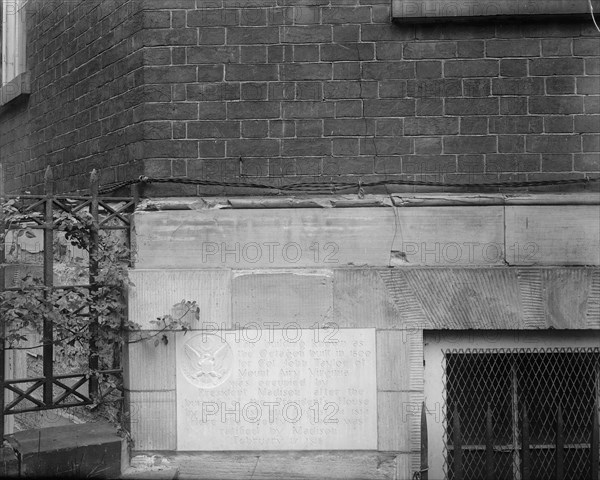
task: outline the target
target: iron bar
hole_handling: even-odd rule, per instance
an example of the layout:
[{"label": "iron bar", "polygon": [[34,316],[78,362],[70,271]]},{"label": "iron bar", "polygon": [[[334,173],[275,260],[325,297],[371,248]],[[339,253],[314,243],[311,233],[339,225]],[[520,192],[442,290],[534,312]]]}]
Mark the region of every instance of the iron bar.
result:
[{"label": "iron bar", "polygon": [[[0,440],[4,441],[5,427],[5,418],[4,414],[5,404],[5,394],[6,366],[5,357],[6,353],[5,348],[6,327],[4,318],[0,318],[0,406],[1,410],[0,414]],[[2,243],[0,246],[0,292],[3,292],[5,288],[5,241],[4,237],[5,233],[5,220],[2,206],[0,205],[0,239]],[[0,204],[4,205],[5,198],[3,169],[0,163]]]},{"label": "iron bar", "polygon": [[426,407],[425,402],[422,403],[421,420],[421,451],[420,474],[420,480],[428,480],[428,468],[429,470],[428,461],[428,439],[427,422]]},{"label": "iron bar", "polygon": [[493,449],[493,422],[491,406],[492,405],[488,404],[486,415],[486,468],[486,480],[495,480]]},{"label": "iron bar", "polygon": [[98,291],[97,279],[99,271],[99,203],[98,195],[99,181],[98,172],[94,169],[90,176],[90,188],[91,196],[90,211],[92,219],[90,227],[89,271],[90,296],[92,303],[89,310],[90,314],[90,345],[89,367],[92,374],[90,378],[90,395],[93,399],[98,393],[98,379],[95,373],[99,367],[99,354],[96,339],[98,331],[98,312],[95,304]]},{"label": "iron bar", "polygon": [[463,480],[463,456],[462,447],[461,424],[457,406],[455,404],[453,412],[453,443],[454,449],[453,453],[454,463],[454,480]]},{"label": "iron bar", "polygon": [[600,431],[598,409],[599,407],[597,397],[593,407],[591,437],[590,445],[591,477],[592,480],[599,480],[600,448]]},{"label": "iron bar", "polygon": [[530,464],[530,451],[529,447],[530,439],[529,428],[530,428],[528,416],[527,409],[526,405],[523,405],[522,432],[522,454],[521,458],[522,464],[522,480],[530,480],[530,471],[531,473]]},{"label": "iron bar", "polygon": [[[51,308],[51,301],[53,281],[53,264],[54,260],[53,243],[54,234],[53,231],[54,226],[53,213],[53,179],[51,167],[48,166],[45,173],[44,183],[45,201],[44,230],[44,263],[43,270],[44,284],[47,288],[45,295],[49,308]],[[54,351],[53,332],[53,325],[50,318],[46,317],[43,320],[43,375],[45,379],[43,391],[43,400],[45,404],[51,404],[53,396],[53,384],[52,380],[53,370]]]},{"label": "iron bar", "polygon": [[565,441],[564,436],[564,426],[563,421],[562,408],[559,403],[557,411],[556,426],[556,451],[555,455],[556,459],[555,464],[555,476],[556,480],[564,480],[564,445]]}]

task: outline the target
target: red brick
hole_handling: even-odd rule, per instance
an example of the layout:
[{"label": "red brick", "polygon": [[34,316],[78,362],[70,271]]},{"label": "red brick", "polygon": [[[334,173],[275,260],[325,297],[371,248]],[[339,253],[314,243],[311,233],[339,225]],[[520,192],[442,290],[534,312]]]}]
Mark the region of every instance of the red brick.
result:
[{"label": "red brick", "polygon": [[486,157],[486,172],[490,173],[513,172],[539,172],[541,167],[541,157],[537,154],[488,154]]},{"label": "red brick", "polygon": [[492,79],[492,95],[542,95],[545,93],[544,80],[543,78],[535,77],[533,78],[498,78]]},{"label": "red brick", "polygon": [[542,97],[530,97],[529,102],[529,109],[531,114],[562,114],[583,113],[583,100],[581,97],[565,96],[546,96]]},{"label": "red brick", "polygon": [[374,121],[369,119],[326,119],[324,123],[324,136],[356,136],[373,135],[375,126]]},{"label": "red brick", "polygon": [[458,134],[459,130],[459,122],[458,118],[444,117],[431,117],[423,118],[415,117],[413,118],[405,118],[404,123],[404,131],[406,135],[447,135]]},{"label": "red brick", "polygon": [[523,77],[527,76],[528,65],[526,59],[502,59],[500,62],[500,75],[508,77]]},{"label": "red brick", "polygon": [[483,134],[488,134],[488,121],[483,121],[478,117],[470,117],[460,117],[460,134],[472,135]]},{"label": "red brick", "polygon": [[498,135],[498,153],[525,153],[525,135]]},{"label": "red brick", "polygon": [[497,115],[499,112],[499,104],[498,99],[492,98],[447,98],[445,104],[445,113],[448,115]]},{"label": "red brick", "polygon": [[362,79],[402,79],[415,78],[415,62],[402,61],[404,62],[368,62],[363,64],[362,73]]},{"label": "red brick", "polygon": [[193,27],[231,26],[238,25],[239,23],[239,10],[235,9],[229,9],[217,8],[213,9],[205,8],[199,8],[201,9],[192,10],[187,13],[187,22],[188,26]]},{"label": "red brick", "polygon": [[335,102],[335,118],[344,117],[362,117],[362,100],[342,100]]},{"label": "red brick", "polygon": [[222,102],[200,102],[198,105],[198,119],[202,120],[219,119],[226,119],[226,104]]},{"label": "red brick", "polygon": [[395,155],[412,153],[414,149],[412,139],[408,137],[373,137],[369,138],[360,138],[360,151],[361,155]]},{"label": "red brick", "polygon": [[332,147],[332,152],[334,156],[359,156],[359,138],[337,138],[333,140]]},{"label": "red brick", "polygon": [[600,133],[600,115],[576,115],[574,121],[574,127],[576,132],[583,133]]},{"label": "red brick", "polygon": [[334,116],[334,104],[331,102],[320,102],[305,101],[301,102],[282,102],[282,115],[284,119],[303,118],[325,118]]},{"label": "red brick", "polygon": [[550,116],[544,118],[544,131],[547,133],[572,133],[574,126],[573,116]]},{"label": "red brick", "polygon": [[527,152],[548,153],[572,153],[581,152],[582,140],[580,135],[532,135],[527,137],[526,144],[526,148]]},{"label": "red brick", "polygon": [[577,171],[600,172],[600,155],[591,153],[584,153],[580,154],[574,154],[574,170]]},{"label": "red brick", "polygon": [[309,120],[296,120],[296,137],[322,137],[324,133],[323,121],[319,119]]},{"label": "red brick", "polygon": [[586,134],[582,136],[583,140],[583,152],[600,152],[600,134]]},{"label": "red brick", "polygon": [[314,26],[290,26],[282,27],[281,32],[281,39],[282,43],[312,43],[316,42],[321,43],[332,42],[332,27],[324,25],[316,25]]},{"label": "red brick", "polygon": [[333,28],[333,43],[350,42],[358,42],[360,39],[360,25],[334,25]]},{"label": "red brick", "polygon": [[476,40],[471,40],[469,41],[461,41],[457,42],[457,56],[461,58],[483,58],[485,45],[484,41]]},{"label": "red brick", "polygon": [[415,101],[410,99],[406,100],[366,100],[363,102],[364,106],[364,115],[367,117],[377,117],[384,116],[388,117],[397,116],[409,116],[415,114]]},{"label": "red brick", "polygon": [[189,122],[187,128],[187,138],[194,138],[198,139],[209,138],[236,138],[240,136],[240,123],[232,121],[200,121],[198,122]]},{"label": "red brick", "polygon": [[573,161],[572,154],[542,154],[542,171],[547,172],[569,172],[573,170]]},{"label": "red brick", "polygon": [[321,12],[323,24],[350,24],[354,23],[359,24],[364,23],[371,18],[370,7],[365,7],[354,6],[350,7],[337,7],[323,8]]},{"label": "red brick", "polygon": [[268,96],[268,84],[265,82],[245,82],[241,84],[241,99],[254,101],[267,100]]},{"label": "red brick", "polygon": [[573,54],[577,56],[587,56],[594,57],[598,56],[598,52],[600,51],[600,39],[596,38],[575,38],[573,41]]},{"label": "red brick", "polygon": [[239,49],[235,47],[213,46],[198,46],[196,47],[189,47],[187,50],[187,61],[191,64],[197,64],[234,63],[239,60]]},{"label": "red brick", "polygon": [[590,76],[588,77],[578,77],[576,80],[577,90],[577,94],[582,95],[596,95],[600,93],[600,76]]},{"label": "red brick", "polygon": [[282,150],[281,154],[285,156],[314,156],[331,155],[332,142],[330,139],[312,138],[305,138],[301,139],[282,139]]},{"label": "red brick", "polygon": [[319,45],[294,45],[294,62],[319,62]]},{"label": "red brick", "polygon": [[443,141],[444,153],[493,153],[497,151],[497,137],[489,135],[479,136],[472,136],[463,135],[459,136],[444,137]]},{"label": "red brick", "polygon": [[238,139],[236,140],[227,140],[227,155],[234,157],[240,156],[245,157],[252,157],[275,156],[279,155],[279,140],[273,139]]},{"label": "red brick", "polygon": [[531,59],[529,65],[529,74],[535,76],[546,75],[550,76],[555,75],[582,75],[584,72],[584,66],[583,59],[570,57],[562,57],[558,58],[547,58]]},{"label": "red brick", "polygon": [[279,104],[275,102],[265,101],[243,101],[238,103],[234,102],[227,103],[227,119],[241,119],[256,118],[260,119],[271,118],[278,118],[280,115],[280,111]]},{"label": "red brick", "polygon": [[275,44],[279,42],[279,27],[227,27],[227,44],[232,45],[265,44]]},{"label": "red brick", "polygon": [[438,61],[420,61],[416,63],[416,77],[419,79],[423,79],[438,78],[442,77],[442,62]]},{"label": "red brick", "polygon": [[486,41],[486,57],[531,57],[540,55],[540,41],[536,39],[526,39],[521,38],[514,40],[490,40]]},{"label": "red brick", "polygon": [[439,137],[415,137],[414,140],[414,150],[416,154],[442,154],[442,139]]},{"label": "red brick", "polygon": [[197,79],[196,70],[196,66],[168,66],[164,67],[145,67],[144,74],[146,82],[153,84],[164,83],[184,82],[186,83],[195,82]]},{"label": "red brick", "polygon": [[264,81],[273,80],[273,81],[278,79],[278,72],[277,65],[271,64],[259,64],[255,65],[241,64],[230,64],[226,66],[225,80],[256,81],[260,80]]},{"label": "red brick", "polygon": [[367,60],[374,60],[374,44],[368,43],[345,43],[339,44],[325,44],[320,46],[321,61],[336,61]]},{"label": "red brick", "polygon": [[457,46],[455,42],[421,42],[419,43],[409,43],[404,45],[404,58],[409,59],[434,59],[438,58],[443,59],[457,57]]},{"label": "red brick", "polygon": [[332,68],[331,64],[321,63],[302,63],[300,64],[285,64],[281,65],[280,75],[281,75],[280,79],[285,81],[288,80],[327,80],[332,78]]},{"label": "red brick", "polygon": [[321,82],[311,81],[309,82],[296,82],[296,94],[295,96],[296,100],[324,100],[323,91],[323,86]]},{"label": "red brick", "polygon": [[490,133],[511,134],[515,134],[519,133],[523,134],[536,133],[541,133],[543,130],[543,117],[539,116],[503,116],[499,117],[489,117],[489,125]]},{"label": "red brick", "polygon": [[444,71],[445,76],[450,77],[476,77],[497,76],[499,73],[499,64],[498,60],[487,60],[478,59],[474,60],[449,60],[445,62]]},{"label": "red brick", "polygon": [[500,97],[500,115],[524,115],[528,113],[528,97]]},{"label": "red brick", "polygon": [[575,94],[575,78],[571,77],[547,77],[546,80],[546,94],[550,95],[563,94]]},{"label": "red brick", "polygon": [[252,45],[248,46],[240,46],[240,63],[247,64],[262,64],[267,63],[268,54],[268,50],[267,46],[261,45]]}]

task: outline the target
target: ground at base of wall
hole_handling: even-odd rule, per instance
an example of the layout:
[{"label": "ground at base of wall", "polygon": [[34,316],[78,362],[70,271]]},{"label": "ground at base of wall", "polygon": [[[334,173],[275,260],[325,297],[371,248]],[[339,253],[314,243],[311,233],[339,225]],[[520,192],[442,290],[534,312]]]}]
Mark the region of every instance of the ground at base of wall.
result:
[{"label": "ground at base of wall", "polygon": [[122,474],[120,478],[132,480],[140,479],[163,480],[173,480],[179,478],[179,468],[173,465],[165,458],[159,455],[137,455],[131,458],[130,465]]}]

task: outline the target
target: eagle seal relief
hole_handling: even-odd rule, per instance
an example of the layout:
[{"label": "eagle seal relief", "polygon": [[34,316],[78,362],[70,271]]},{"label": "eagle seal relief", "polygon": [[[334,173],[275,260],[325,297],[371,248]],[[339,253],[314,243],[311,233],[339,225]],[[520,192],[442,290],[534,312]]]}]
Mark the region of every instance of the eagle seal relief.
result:
[{"label": "eagle seal relief", "polygon": [[233,352],[230,345],[221,337],[215,334],[209,334],[203,333],[190,338],[184,345],[184,354],[181,369],[184,376],[190,383],[199,388],[212,388],[222,384],[227,380],[231,373],[233,362]]}]

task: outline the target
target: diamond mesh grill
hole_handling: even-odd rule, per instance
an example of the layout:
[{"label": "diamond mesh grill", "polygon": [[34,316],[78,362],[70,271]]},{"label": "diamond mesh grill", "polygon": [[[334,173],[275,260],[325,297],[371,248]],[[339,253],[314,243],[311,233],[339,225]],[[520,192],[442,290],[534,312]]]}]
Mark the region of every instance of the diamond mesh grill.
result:
[{"label": "diamond mesh grill", "polygon": [[[516,349],[444,350],[444,384],[446,401],[444,415],[446,480],[459,480],[460,469],[455,439],[462,445],[462,480],[478,480],[489,478],[486,474],[486,441],[492,444],[492,466],[495,480],[522,480],[523,456],[522,446],[523,410],[527,411],[529,431],[530,480],[546,480],[555,476],[557,449],[557,423],[559,404],[562,411],[564,442],[564,480],[591,479],[591,441],[594,409],[599,397],[600,349],[583,349]],[[491,437],[487,435],[488,407],[491,413]],[[460,423],[456,424],[455,411]]]}]

